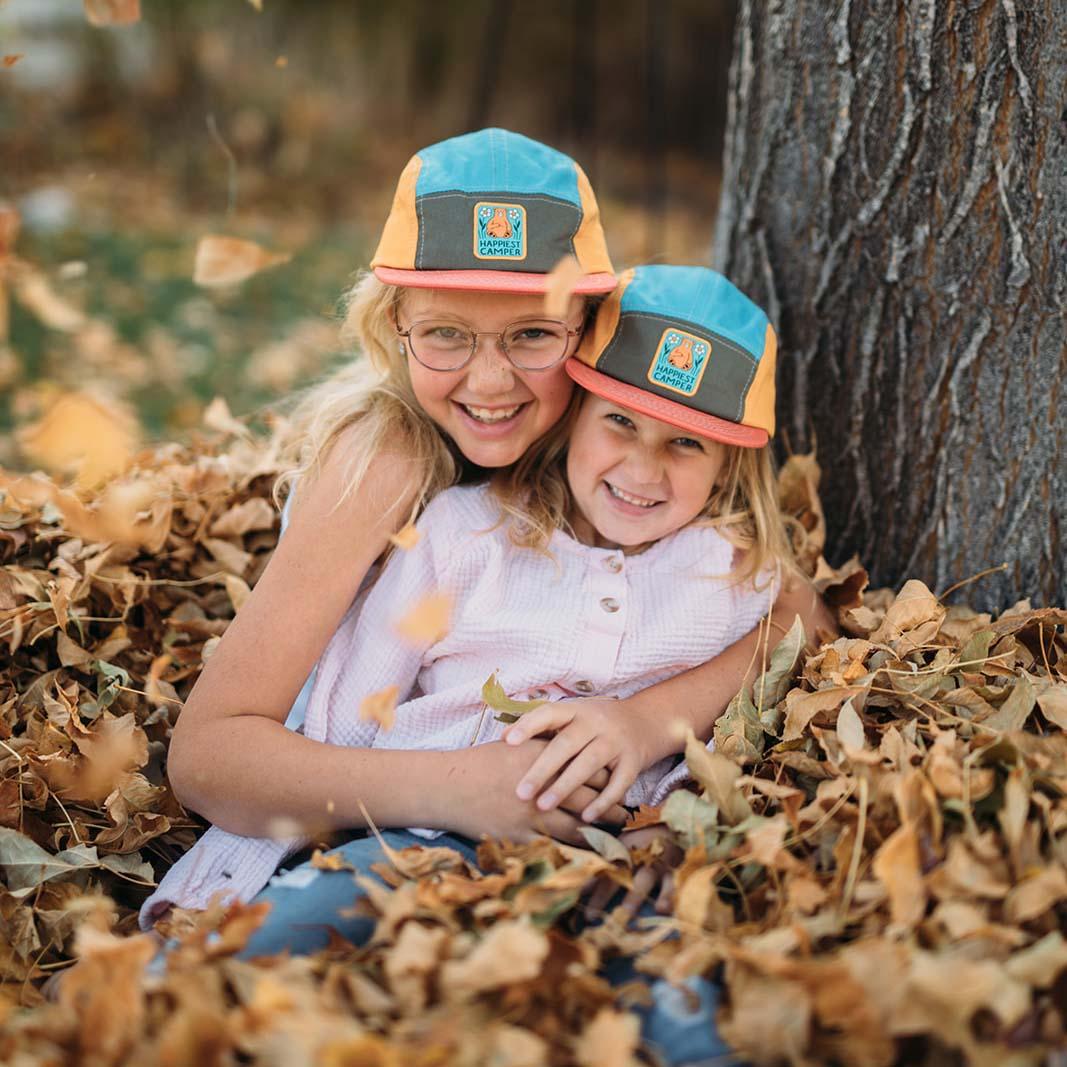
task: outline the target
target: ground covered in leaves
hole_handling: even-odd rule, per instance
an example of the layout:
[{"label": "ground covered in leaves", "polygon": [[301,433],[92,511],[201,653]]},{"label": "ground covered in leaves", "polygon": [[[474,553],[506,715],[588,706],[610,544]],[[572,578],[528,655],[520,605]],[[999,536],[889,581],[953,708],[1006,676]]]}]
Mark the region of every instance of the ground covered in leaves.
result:
[{"label": "ground covered in leaves", "polygon": [[[216,404],[209,435],[191,444],[143,450],[104,490],[62,488],[44,476],[0,475],[0,1061],[17,1064],[234,1063],[589,1065],[612,1067],[655,1060],[640,1045],[632,1006],[647,997],[640,977],[712,974],[725,984],[719,1027],[744,1060],[759,1064],[1040,1064],[1067,1033],[1067,648],[1065,611],[1019,605],[995,619],[945,604],[917,581],[893,594],[865,591],[866,576],[856,563],[832,572],[822,560],[816,467],[810,458],[793,458],[781,476],[783,501],[807,530],[805,557],[847,635],[813,650],[793,630],[716,726],[717,753],[689,746],[698,786],[638,815],[641,825],[663,823],[681,848],[672,914],[627,925],[616,915],[584,928],[577,920],[584,892],[607,879],[626,887],[640,868],[663,860],[660,844],[629,851],[608,835],[590,836],[594,849],[484,842],[476,869],[448,849],[408,849],[382,868],[387,884],[364,881],[377,932],[362,949],[341,942],[309,959],[234,960],[261,915],[249,906],[178,918],[171,929],[185,939],[162,976],[145,973],[155,943],[136,931],[135,910],[153,882],[199,832],[171,794],[164,773],[167,739],[184,696],[270,555],[278,524],[269,497],[284,427],[256,439]],[[604,960],[633,957],[640,980],[614,990],[596,973]],[[62,434],[43,422],[23,436],[24,447],[62,452]],[[51,1003],[40,986],[75,957]],[[66,415],[91,420],[92,403],[78,398]]]}]

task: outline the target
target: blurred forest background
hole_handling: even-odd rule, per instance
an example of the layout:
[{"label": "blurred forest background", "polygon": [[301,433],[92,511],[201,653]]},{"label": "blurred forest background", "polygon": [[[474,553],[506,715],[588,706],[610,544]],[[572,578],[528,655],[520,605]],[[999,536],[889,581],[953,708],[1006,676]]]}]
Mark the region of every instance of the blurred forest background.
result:
[{"label": "blurred forest background", "polygon": [[[597,190],[616,267],[646,261],[707,262],[718,195],[734,0],[391,0],[144,0],[137,25],[98,28],[88,24],[80,0],[0,0],[0,199],[21,218],[11,250],[38,278],[0,317],[0,464],[20,465],[11,428],[36,416],[58,390],[90,387],[133,405],[150,437],[179,436],[199,422],[205,403],[222,394],[237,415],[249,414],[316,377],[342,357],[336,332],[340,296],[372,251],[402,165],[418,147],[485,125],[502,125],[544,140],[578,157]],[[293,258],[232,290],[200,289],[191,280],[196,239],[210,232],[249,238]]]}]

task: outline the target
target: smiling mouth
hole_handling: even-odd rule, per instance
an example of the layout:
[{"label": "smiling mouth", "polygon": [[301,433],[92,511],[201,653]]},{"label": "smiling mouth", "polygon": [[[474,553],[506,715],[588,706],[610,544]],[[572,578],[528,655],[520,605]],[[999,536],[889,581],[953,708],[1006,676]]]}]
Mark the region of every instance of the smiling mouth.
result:
[{"label": "smiling mouth", "polygon": [[459,405],[467,415],[476,421],[488,425],[502,422],[512,418],[526,405],[520,404],[505,408],[486,408],[459,403]]},{"label": "smiling mouth", "polygon": [[646,509],[650,509],[663,502],[661,501],[642,497],[623,491],[610,483],[605,481],[604,483],[612,497],[633,506]]}]

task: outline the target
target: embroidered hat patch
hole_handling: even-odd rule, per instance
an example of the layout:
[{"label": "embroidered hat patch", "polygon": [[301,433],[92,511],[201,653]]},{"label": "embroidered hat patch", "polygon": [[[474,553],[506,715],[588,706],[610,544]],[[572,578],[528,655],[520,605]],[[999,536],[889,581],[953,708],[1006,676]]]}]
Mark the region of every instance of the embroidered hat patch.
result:
[{"label": "embroidered hat patch", "polygon": [[473,243],[473,254],[477,259],[506,260],[524,260],[527,253],[526,210],[521,204],[482,201],[476,204],[474,210]]},{"label": "embroidered hat patch", "polygon": [[674,328],[668,328],[663,333],[647,374],[649,381],[663,388],[688,396],[693,396],[697,391],[708,364],[711,347],[710,342],[696,335]]}]

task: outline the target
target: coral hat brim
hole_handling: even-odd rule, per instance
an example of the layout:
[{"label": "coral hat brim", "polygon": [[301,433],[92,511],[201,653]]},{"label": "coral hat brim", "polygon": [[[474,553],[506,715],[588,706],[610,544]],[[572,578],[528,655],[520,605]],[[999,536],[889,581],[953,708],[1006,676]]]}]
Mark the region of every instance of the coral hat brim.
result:
[{"label": "coral hat brim", "polygon": [[567,372],[574,381],[589,392],[636,412],[662,421],[700,436],[727,444],[757,449],[767,444],[770,435],[765,430],[740,424],[702,412],[620,381],[590,367],[579,359],[572,357],[565,362]]},{"label": "coral hat brim", "polygon": [[[403,287],[489,292],[544,294],[548,288],[550,275],[541,273],[530,273],[493,270],[418,270],[376,266],[373,273],[385,284]],[[580,295],[603,294],[611,292],[617,285],[615,274],[603,272],[584,275],[573,284],[572,292]]]}]

